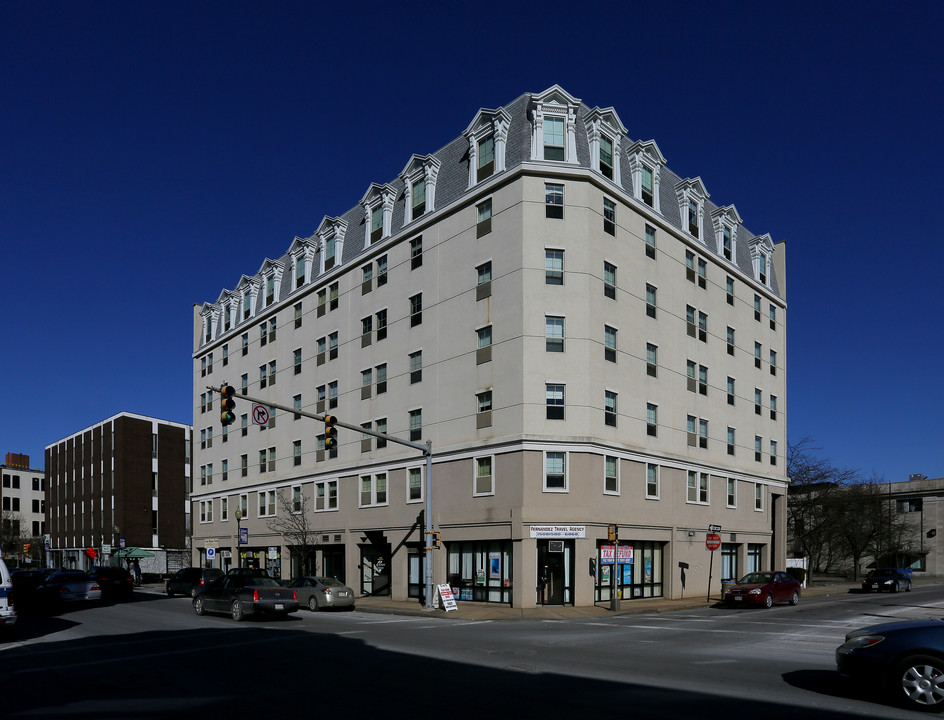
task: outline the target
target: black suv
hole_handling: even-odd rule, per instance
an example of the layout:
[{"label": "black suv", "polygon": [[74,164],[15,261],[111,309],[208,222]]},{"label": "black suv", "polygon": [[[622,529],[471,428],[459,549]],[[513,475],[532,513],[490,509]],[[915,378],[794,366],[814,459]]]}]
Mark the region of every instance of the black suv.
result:
[{"label": "black suv", "polygon": [[166,581],[166,593],[169,598],[175,595],[187,595],[194,597],[198,591],[202,589],[211,582],[223,575],[221,570],[214,568],[206,568],[191,567],[181,569]]},{"label": "black suv", "polygon": [[133,597],[134,583],[133,577],[127,569],[117,566],[95,566],[89,572],[90,577],[98,582],[102,592],[102,600],[129,600]]}]

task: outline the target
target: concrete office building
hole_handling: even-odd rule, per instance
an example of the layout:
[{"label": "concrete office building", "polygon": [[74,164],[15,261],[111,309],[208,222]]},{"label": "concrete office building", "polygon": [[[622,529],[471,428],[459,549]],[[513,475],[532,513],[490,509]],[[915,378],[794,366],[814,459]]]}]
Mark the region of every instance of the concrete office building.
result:
[{"label": "concrete office building", "polygon": [[43,536],[45,532],[45,481],[43,468],[31,468],[29,455],[17,453],[6,453],[4,461],[0,468],[2,479],[0,486],[0,512],[2,516],[2,546],[3,557],[25,564],[41,562]]},{"label": "concrete office building", "polygon": [[[192,430],[188,425],[123,412],[47,446],[45,450],[47,497],[47,531],[50,535],[49,566],[87,569],[93,565],[111,564],[111,556],[121,549],[140,548],[151,555],[140,560],[142,571],[163,574],[187,563],[189,535],[188,493],[191,474],[190,450]],[[85,552],[91,548],[98,554],[94,559]]]},{"label": "concrete office building", "polygon": [[[451,584],[461,600],[531,606],[541,603],[586,605],[609,599],[615,581],[624,599],[703,593],[709,580],[708,526],[721,525],[721,545],[712,564],[715,581],[754,569],[782,567],[785,559],[786,325],[784,246],[747,230],[734,206],[713,204],[702,178],[680,178],[669,169],[656,141],[632,140],[615,109],[589,106],[557,86],[492,109],[478,110],[461,136],[434,153],[409,157],[399,177],[368,185],[358,205],[336,216],[326,214],[309,237],[296,237],[281,258],[267,259],[212,301],[194,307],[194,466],[194,549],[218,544],[215,563],[229,566],[238,524],[248,535],[239,562],[270,567],[285,578],[305,570],[341,577],[359,593],[423,598],[424,458],[412,449],[341,429],[338,448],[325,451],[323,423],[278,411],[265,427],[256,425],[240,393],[433,445],[433,526],[442,533],[442,548],[433,553],[433,582]],[[213,388],[227,381],[237,389],[236,424],[223,429]],[[307,554],[272,522],[290,516],[303,522],[312,539]],[[617,523],[621,550],[614,564],[607,531]]]}]

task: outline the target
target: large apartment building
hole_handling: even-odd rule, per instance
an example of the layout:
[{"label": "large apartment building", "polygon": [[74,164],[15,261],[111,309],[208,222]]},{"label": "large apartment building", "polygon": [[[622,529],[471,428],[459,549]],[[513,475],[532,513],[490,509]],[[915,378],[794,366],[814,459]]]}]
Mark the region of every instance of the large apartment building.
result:
[{"label": "large apartment building", "polygon": [[109,562],[122,549],[141,548],[147,556],[139,561],[145,572],[164,573],[180,564],[189,542],[189,508],[188,493],[191,474],[191,427],[184,424],[123,412],[45,447],[47,503],[48,562],[50,566],[84,568]]},{"label": "large apartment building", "polygon": [[[368,185],[358,205],[336,216],[326,215],[310,237],[296,237],[282,257],[268,260],[194,311],[194,536],[195,559],[229,565],[238,546],[240,564],[268,566],[285,578],[303,571],[340,576],[359,593],[421,598],[424,593],[425,464],[420,452],[342,428],[337,448],[325,450],[323,423],[289,412],[274,411],[266,425],[257,425],[241,393],[409,440],[432,443],[432,527],[441,532],[442,548],[432,553],[432,581],[451,584],[460,600],[514,604],[588,604],[608,600],[615,585],[624,599],[704,592],[712,565],[714,582],[754,569],[782,567],[785,558],[786,324],[783,245],[747,230],[734,206],[714,204],[702,179],[673,174],[655,141],[632,140],[615,109],[589,106],[557,86],[476,113],[460,136],[437,152],[409,157],[399,177]],[[222,428],[213,390],[226,380],[237,389],[236,424]],[[722,526],[717,560],[706,549],[706,532]],[[286,522],[307,532],[310,543],[283,529]],[[619,550],[607,539],[618,524]]]},{"label": "large apartment building", "polygon": [[0,531],[0,549],[3,557],[25,563],[41,561],[43,536],[45,532],[45,481],[43,468],[31,468],[29,455],[17,453],[6,453],[4,461],[0,466],[2,478],[0,485],[0,513],[2,517],[2,527]]}]

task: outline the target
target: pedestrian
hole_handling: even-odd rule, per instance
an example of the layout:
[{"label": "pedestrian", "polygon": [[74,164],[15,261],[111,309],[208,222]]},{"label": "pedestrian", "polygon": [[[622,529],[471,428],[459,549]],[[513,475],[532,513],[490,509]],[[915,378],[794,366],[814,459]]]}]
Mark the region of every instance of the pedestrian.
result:
[{"label": "pedestrian", "polygon": [[138,560],[135,560],[133,566],[133,570],[135,581],[135,585],[141,586],[141,569]]}]

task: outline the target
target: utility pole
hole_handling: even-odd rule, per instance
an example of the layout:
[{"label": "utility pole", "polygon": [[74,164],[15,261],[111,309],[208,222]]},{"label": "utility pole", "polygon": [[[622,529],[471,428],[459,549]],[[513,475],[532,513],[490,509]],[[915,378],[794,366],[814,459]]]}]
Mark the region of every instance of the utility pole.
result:
[{"label": "utility pole", "polygon": [[[224,381],[220,386],[205,386],[210,390],[218,393],[223,397],[243,400],[313,419],[320,422],[326,422],[326,418],[330,418],[330,423],[349,430],[379,438],[415,449],[423,453],[426,459],[426,481],[425,485],[426,497],[425,520],[426,530],[431,531],[434,527],[432,515],[432,444],[429,440],[424,444],[403,440],[397,437],[341,421],[329,414],[320,415],[278,404],[265,399],[257,398],[242,394],[234,395],[233,388]],[[427,541],[425,551],[425,583],[426,587],[425,606],[428,610],[433,607],[434,591],[432,581],[432,549]],[[235,415],[232,411],[232,407],[224,407],[223,414],[230,414],[230,418],[222,418],[225,424],[229,424],[235,420]]]}]

